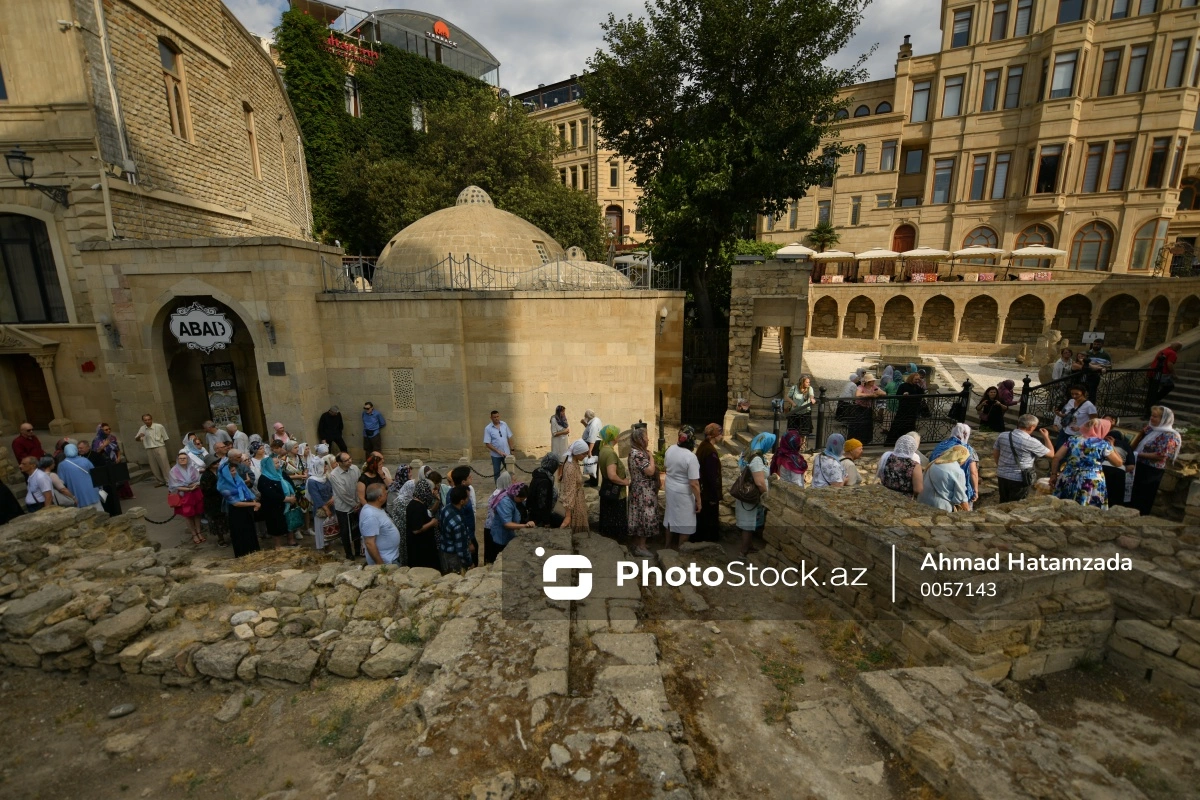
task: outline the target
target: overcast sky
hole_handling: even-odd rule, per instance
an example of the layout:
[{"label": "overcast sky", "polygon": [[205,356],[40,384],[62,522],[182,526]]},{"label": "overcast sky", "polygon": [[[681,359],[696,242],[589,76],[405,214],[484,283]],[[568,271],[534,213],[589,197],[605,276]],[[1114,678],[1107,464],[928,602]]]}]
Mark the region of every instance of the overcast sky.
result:
[{"label": "overcast sky", "polygon": [[[501,85],[515,93],[534,88],[540,83],[551,83],[584,71],[586,59],[601,45],[600,24],[608,14],[641,16],[644,0],[574,0],[565,4],[562,0],[357,0],[354,6],[368,11],[406,7],[444,16],[452,28],[457,26],[470,33],[500,60]],[[905,34],[911,34],[916,55],[935,51],[939,37],[939,0],[875,0],[868,8],[858,34],[835,60],[834,67],[847,66],[877,43],[879,47],[867,65],[873,79],[892,77],[897,50]],[[286,0],[224,0],[249,30],[267,36],[289,4]]]}]

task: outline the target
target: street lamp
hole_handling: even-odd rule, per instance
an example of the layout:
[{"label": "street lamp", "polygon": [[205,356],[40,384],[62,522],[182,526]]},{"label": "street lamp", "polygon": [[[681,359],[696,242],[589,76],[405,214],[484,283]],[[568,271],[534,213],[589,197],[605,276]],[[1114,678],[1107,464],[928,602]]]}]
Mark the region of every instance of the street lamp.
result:
[{"label": "street lamp", "polygon": [[33,157],[29,156],[18,146],[5,155],[7,165],[11,173],[23,183],[25,187],[38,190],[65,208],[69,207],[68,193],[69,189],[65,186],[50,186],[34,183],[30,180],[34,174]]}]

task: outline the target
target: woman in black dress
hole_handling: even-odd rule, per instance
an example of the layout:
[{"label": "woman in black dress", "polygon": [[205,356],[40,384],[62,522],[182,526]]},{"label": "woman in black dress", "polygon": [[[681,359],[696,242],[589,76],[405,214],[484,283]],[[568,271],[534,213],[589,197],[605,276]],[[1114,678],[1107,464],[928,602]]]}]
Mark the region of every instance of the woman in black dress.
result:
[{"label": "woman in black dress", "polygon": [[439,501],[431,483],[423,478],[415,485],[413,496],[406,509],[406,528],[408,563],[410,567],[425,567],[440,570],[438,531],[438,519],[436,512]]},{"label": "woman in black dress", "polygon": [[1001,401],[998,387],[993,386],[987,388],[983,398],[976,408],[983,429],[995,432],[1002,432],[1006,431],[1004,418],[1009,406]]},{"label": "woman in black dress", "polygon": [[254,514],[260,507],[253,493],[239,475],[236,464],[225,459],[218,466],[218,490],[226,505],[231,542],[235,557],[240,557],[260,550],[255,524]]},{"label": "woman in black dress", "polygon": [[257,482],[263,519],[269,536],[273,537],[275,549],[283,548],[285,536],[289,547],[295,545],[294,537],[290,535],[285,514],[289,505],[296,502],[296,495],[289,481],[280,472],[272,456],[268,455],[261,460],[261,474]]},{"label": "woman in black dress", "polygon": [[561,469],[561,463],[558,456],[550,452],[542,460],[538,468],[533,471],[529,485],[529,493],[526,505],[530,518],[541,528],[558,528],[564,519],[563,515],[556,513],[554,509],[557,501],[557,492],[554,485],[556,477]]},{"label": "woman in black dress", "polygon": [[[102,501],[102,506],[105,512],[112,516],[116,516],[122,514],[122,508],[117,484],[102,486],[107,496]],[[104,453],[92,450],[91,443],[85,439],[78,441],[77,448],[80,456],[86,458],[96,467],[106,467],[112,464]]]},{"label": "woman in black dress", "polygon": [[926,393],[924,388],[921,384],[919,373],[911,372],[905,376],[903,381],[896,390],[897,402],[897,409],[885,441],[886,446],[894,446],[898,439],[908,433],[915,431],[918,417],[924,410],[925,402],[920,396]]}]

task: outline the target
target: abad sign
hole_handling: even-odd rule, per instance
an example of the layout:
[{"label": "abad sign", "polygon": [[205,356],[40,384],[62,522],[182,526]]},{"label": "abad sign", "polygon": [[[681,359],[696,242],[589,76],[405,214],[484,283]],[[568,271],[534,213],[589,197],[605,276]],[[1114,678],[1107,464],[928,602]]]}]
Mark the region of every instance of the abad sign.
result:
[{"label": "abad sign", "polygon": [[209,353],[226,347],[231,344],[234,330],[233,326],[226,316],[215,308],[205,307],[196,302],[190,306],[177,309],[171,316],[169,324],[171,332],[180,343],[190,349]]}]

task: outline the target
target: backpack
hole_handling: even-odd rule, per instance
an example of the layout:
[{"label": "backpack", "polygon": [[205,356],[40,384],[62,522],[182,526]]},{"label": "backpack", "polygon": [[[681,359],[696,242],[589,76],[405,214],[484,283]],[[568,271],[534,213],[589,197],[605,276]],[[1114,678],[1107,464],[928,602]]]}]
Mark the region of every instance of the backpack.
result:
[{"label": "backpack", "polygon": [[762,497],[763,493],[754,480],[753,474],[748,464],[742,471],[738,478],[730,488],[730,495],[735,499],[748,504],[757,505]]}]

